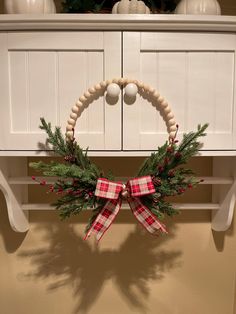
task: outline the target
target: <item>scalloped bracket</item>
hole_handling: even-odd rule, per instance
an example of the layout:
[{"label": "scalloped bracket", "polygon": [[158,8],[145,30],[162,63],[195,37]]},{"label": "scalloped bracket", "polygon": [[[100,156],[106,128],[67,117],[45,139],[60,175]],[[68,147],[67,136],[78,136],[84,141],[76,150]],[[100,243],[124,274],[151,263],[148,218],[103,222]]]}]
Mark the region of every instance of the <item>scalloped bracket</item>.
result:
[{"label": "scalloped bracket", "polygon": [[25,232],[29,230],[28,212],[22,210],[22,204],[27,202],[28,198],[27,187],[20,185],[10,185],[8,178],[12,175],[16,176],[17,175],[25,175],[27,172],[27,158],[5,157],[0,157],[0,189],[3,193],[5,197],[6,201],[9,220],[11,226],[14,231],[19,232]]},{"label": "scalloped bracket", "polygon": [[226,186],[219,185],[217,186],[213,186],[212,191],[212,198],[213,202],[219,203],[220,207],[218,210],[212,210],[212,229],[215,231],[226,231],[231,225],[233,218],[236,200],[236,161],[235,157],[213,157],[213,176],[223,177],[228,176],[234,178],[233,183],[230,187]]}]

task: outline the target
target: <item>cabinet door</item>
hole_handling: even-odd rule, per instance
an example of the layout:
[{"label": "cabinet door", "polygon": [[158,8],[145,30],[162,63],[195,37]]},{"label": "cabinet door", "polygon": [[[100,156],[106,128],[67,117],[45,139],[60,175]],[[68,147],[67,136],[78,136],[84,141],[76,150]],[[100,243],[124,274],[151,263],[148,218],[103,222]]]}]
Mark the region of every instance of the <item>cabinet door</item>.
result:
[{"label": "cabinet door", "polygon": [[[18,33],[0,34],[0,93],[1,97],[0,116],[1,127],[0,138],[0,150],[38,150],[40,142],[45,143],[45,134],[39,130],[40,117],[44,117],[54,125],[61,126],[64,133],[71,108],[82,94],[91,86],[105,79],[121,76],[121,34],[117,32],[30,32],[26,33]],[[105,97],[100,97],[91,104],[83,113],[77,122],[76,130],[80,145],[91,150],[121,150],[121,106],[119,102],[114,105],[107,104]]]},{"label": "cabinet door", "polygon": [[[236,145],[235,136],[235,60],[236,38],[233,34],[190,33],[152,32],[125,32],[124,37],[124,76],[138,79],[156,88],[160,93],[171,105],[176,121],[180,127],[180,133],[196,130],[197,124],[206,122],[210,124],[207,132],[208,136],[204,140],[203,150],[235,149]],[[156,149],[158,144],[162,144],[167,138],[166,127],[156,108],[139,97],[133,105],[124,105],[124,140],[124,150],[149,150]]]}]

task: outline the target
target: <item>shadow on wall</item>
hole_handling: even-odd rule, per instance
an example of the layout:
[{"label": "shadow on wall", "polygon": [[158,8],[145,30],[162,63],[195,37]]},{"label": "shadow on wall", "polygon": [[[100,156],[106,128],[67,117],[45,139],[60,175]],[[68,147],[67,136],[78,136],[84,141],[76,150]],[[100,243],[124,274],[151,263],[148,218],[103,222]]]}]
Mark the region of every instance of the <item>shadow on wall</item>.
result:
[{"label": "shadow on wall", "polygon": [[[181,256],[181,251],[167,251],[162,248],[166,241],[170,241],[174,235],[165,236],[161,237],[147,236],[146,232],[138,227],[128,235],[126,239],[118,249],[101,249],[99,246],[91,247],[91,242],[85,241],[77,234],[73,225],[53,224],[48,223],[40,226],[45,234],[44,242],[48,246],[37,249],[21,251],[18,256],[23,259],[29,259],[33,270],[22,276],[28,280],[42,279],[51,281],[48,287],[48,291],[53,291],[66,286],[72,289],[76,304],[74,309],[74,313],[87,313],[99,296],[106,281],[113,280],[121,294],[128,304],[134,308],[136,312],[146,313],[147,309],[147,299],[149,295],[149,281],[154,280],[161,280],[167,271],[174,267],[180,265],[179,257]],[[172,231],[175,226],[171,226]]]}]

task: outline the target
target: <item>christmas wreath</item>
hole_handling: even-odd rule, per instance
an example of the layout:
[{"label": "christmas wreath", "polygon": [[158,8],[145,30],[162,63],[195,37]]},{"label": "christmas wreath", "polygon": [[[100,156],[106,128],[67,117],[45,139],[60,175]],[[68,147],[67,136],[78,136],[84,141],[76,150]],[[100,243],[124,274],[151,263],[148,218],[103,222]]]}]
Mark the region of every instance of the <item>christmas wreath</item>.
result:
[{"label": "christmas wreath", "polygon": [[[176,138],[178,126],[173,124],[173,115],[169,109],[169,105],[162,106],[165,102],[155,90],[140,82],[121,78],[102,82],[84,93],[72,109],[72,113],[68,122],[66,137],[62,133],[59,126],[52,130],[52,126],[42,118],[40,128],[47,133],[47,144],[59,155],[63,157],[63,162],[53,161],[47,164],[41,161],[30,163],[31,167],[41,172],[44,176],[57,177],[54,183],[49,185],[49,191],[56,193],[59,197],[53,205],[59,210],[60,217],[64,219],[77,214],[86,209],[92,209],[92,214],[86,229],[86,238],[94,233],[98,241],[112,223],[119,211],[124,199],[129,205],[131,210],[138,221],[151,233],[167,233],[165,226],[162,222],[166,215],[171,216],[179,212],[166,200],[171,196],[181,195],[188,189],[195,187],[200,182],[195,177],[191,169],[186,169],[184,166],[190,158],[198,153],[201,144],[198,139],[205,135],[205,131],[208,125],[198,126],[197,131],[184,134],[181,143]],[[140,168],[135,178],[130,179],[127,183],[117,182],[111,173],[106,174],[88,158],[88,148],[84,151],[75,140],[74,133],[75,122],[84,106],[89,100],[90,96],[102,90],[109,90],[113,95],[116,87],[125,86],[127,93],[135,89],[133,85],[135,85],[140,94],[148,94],[154,98],[162,111],[162,115],[166,120],[169,136],[168,140],[146,159]],[[46,180],[39,180],[40,185],[46,185]],[[31,178],[38,181],[36,177]]]}]

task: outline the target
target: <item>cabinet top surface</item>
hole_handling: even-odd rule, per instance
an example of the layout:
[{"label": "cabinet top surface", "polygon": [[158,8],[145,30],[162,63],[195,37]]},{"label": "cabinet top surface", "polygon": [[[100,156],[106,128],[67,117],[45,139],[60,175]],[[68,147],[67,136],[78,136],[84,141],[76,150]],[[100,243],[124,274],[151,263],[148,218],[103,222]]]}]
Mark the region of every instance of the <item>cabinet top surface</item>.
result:
[{"label": "cabinet top surface", "polygon": [[22,30],[29,31],[33,30],[37,31],[44,30],[44,31],[51,30],[115,30],[119,31],[132,30],[141,30],[186,31],[195,31],[236,32],[236,16],[210,16],[188,15],[183,15],[165,14],[161,15],[157,14],[144,15],[140,14],[86,14],[18,14],[0,14],[0,31],[15,31]]}]

